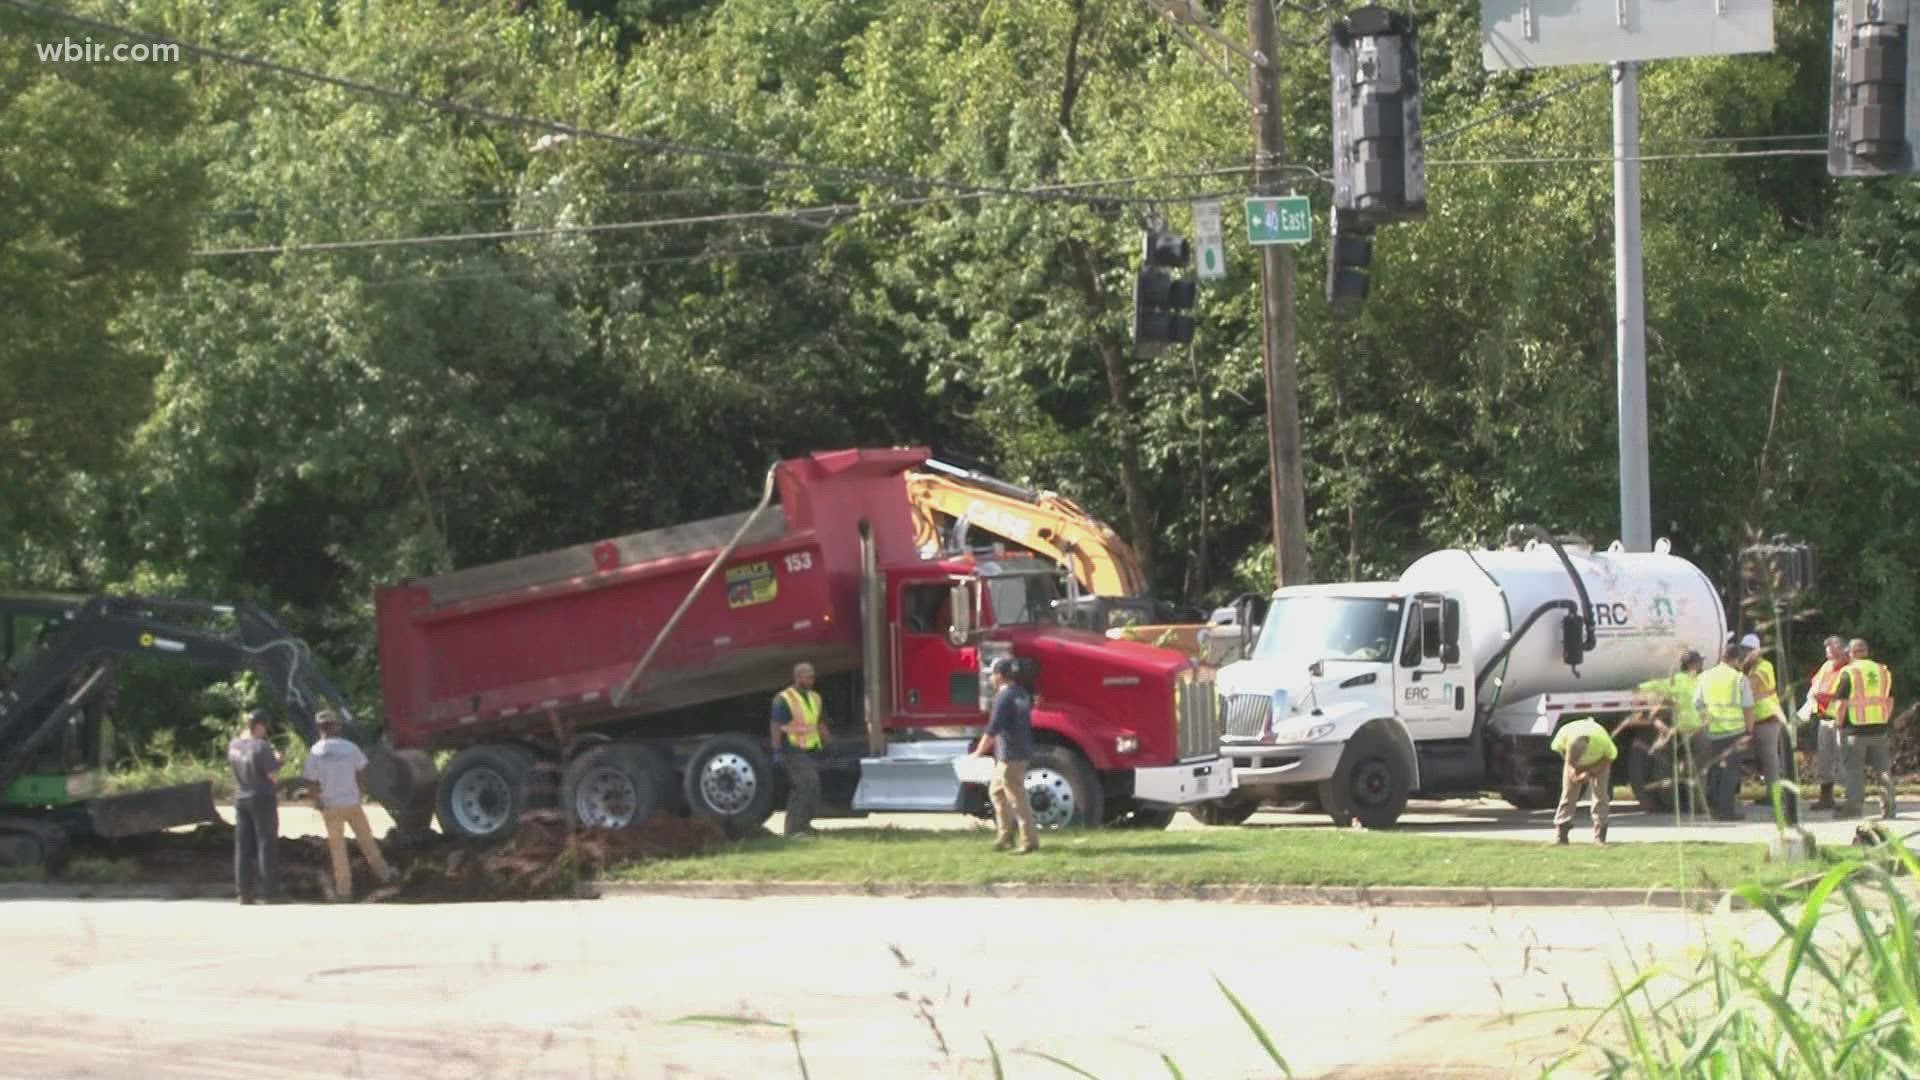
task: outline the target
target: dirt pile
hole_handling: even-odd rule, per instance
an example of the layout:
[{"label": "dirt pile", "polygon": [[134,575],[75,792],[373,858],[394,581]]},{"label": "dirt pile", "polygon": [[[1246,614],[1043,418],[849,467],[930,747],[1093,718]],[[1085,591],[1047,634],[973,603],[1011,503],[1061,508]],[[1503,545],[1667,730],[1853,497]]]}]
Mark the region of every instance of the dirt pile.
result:
[{"label": "dirt pile", "polygon": [[[431,832],[409,844],[392,832],[380,843],[384,855],[402,876],[398,891],[382,890],[379,899],[395,902],[437,902],[555,898],[575,895],[578,883],[592,879],[611,866],[638,860],[686,857],[719,849],[729,842],[721,829],[711,823],[662,814],[623,830],[572,829],[556,810],[525,813],[515,833],[503,843],[488,845],[462,843]],[[88,839],[75,845],[73,857],[132,863],[131,882],[191,885],[230,885],[233,879],[233,828],[223,822],[194,829],[113,840]],[[316,837],[283,837],[277,845],[282,889],[290,900],[323,900],[332,872],[325,841]],[[358,893],[364,895],[373,879],[355,844],[347,845]]]},{"label": "dirt pile", "polygon": [[647,859],[680,858],[715,850],[728,842],[721,829],[711,823],[662,814],[627,829],[572,829],[559,812],[541,811],[524,814],[514,834],[504,843],[484,847],[445,843],[416,854],[403,869],[405,884],[398,899],[525,899],[571,895],[579,882],[590,880],[612,865]]}]

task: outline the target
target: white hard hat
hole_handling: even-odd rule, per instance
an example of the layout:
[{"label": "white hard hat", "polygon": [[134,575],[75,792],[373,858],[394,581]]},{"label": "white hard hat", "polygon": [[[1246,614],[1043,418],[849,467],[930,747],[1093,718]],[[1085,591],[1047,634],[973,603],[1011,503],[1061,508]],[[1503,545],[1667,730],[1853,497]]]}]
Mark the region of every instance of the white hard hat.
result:
[{"label": "white hard hat", "polygon": [[1757,634],[1749,633],[1741,637],[1740,644],[1743,648],[1751,650],[1757,650],[1762,647],[1762,643]]}]

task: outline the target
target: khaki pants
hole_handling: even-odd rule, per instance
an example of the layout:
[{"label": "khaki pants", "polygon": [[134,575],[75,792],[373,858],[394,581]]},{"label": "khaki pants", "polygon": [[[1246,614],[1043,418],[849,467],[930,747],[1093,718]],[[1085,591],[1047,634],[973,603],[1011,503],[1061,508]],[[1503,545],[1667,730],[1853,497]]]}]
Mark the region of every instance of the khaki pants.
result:
[{"label": "khaki pants", "polygon": [[358,805],[339,807],[323,807],[322,814],[326,829],[336,896],[342,900],[352,896],[352,879],[345,839],[346,828],[351,824],[359,848],[378,882],[386,882],[393,874],[377,845],[363,807]]},{"label": "khaki pants", "polygon": [[1608,761],[1588,767],[1589,781],[1575,781],[1576,768],[1570,761],[1563,767],[1562,795],[1554,816],[1555,827],[1572,823],[1583,789],[1592,788],[1592,819],[1596,838],[1606,829],[1608,823],[1612,790],[1610,776],[1612,762]]},{"label": "khaki pants", "polygon": [[994,810],[998,843],[1013,843],[1017,828],[1019,845],[1023,848],[1037,848],[1036,831],[1032,808],[1024,783],[1027,761],[996,762],[993,778],[989,786],[989,794]]}]

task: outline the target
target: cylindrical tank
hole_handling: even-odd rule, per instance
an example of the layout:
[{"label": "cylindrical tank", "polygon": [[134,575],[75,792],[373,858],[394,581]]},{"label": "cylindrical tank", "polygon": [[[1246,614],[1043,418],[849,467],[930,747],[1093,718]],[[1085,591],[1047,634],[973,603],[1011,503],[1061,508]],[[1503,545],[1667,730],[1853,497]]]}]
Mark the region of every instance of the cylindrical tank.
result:
[{"label": "cylindrical tank", "polygon": [[[1684,650],[1698,650],[1712,667],[1725,640],[1726,616],[1720,596],[1708,578],[1689,561],[1667,553],[1664,540],[1655,552],[1595,551],[1584,545],[1563,543],[1563,548],[1584,583],[1595,622],[1595,645],[1575,671],[1563,661],[1560,612],[1551,612],[1537,621],[1480,688],[1483,704],[1498,686],[1498,702],[1509,703],[1543,693],[1624,689],[1673,672]],[[1463,598],[1461,640],[1476,673],[1538,606],[1556,600],[1580,601],[1572,580],[1551,545],[1531,542],[1524,548],[1483,551],[1452,549],[1428,554],[1411,565],[1400,580],[1411,591],[1447,591]]]}]

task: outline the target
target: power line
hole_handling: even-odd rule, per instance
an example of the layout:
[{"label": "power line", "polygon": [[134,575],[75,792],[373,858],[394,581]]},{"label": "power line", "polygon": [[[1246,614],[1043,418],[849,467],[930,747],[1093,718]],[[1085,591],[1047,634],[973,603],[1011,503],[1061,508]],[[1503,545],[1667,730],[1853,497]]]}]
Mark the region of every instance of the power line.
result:
[{"label": "power line", "polygon": [[782,210],[732,212],[649,220],[395,237],[340,240],[298,244],[271,245],[195,250],[191,255],[206,258],[240,256],[298,254],[466,242],[510,240],[534,237],[571,235],[774,219],[800,220],[807,216],[828,215],[832,217],[870,212],[876,210],[982,197],[978,195],[948,195],[903,198],[876,204],[849,203]]},{"label": "power line", "polygon": [[[1643,162],[1826,156],[1826,149],[1802,148],[1782,148],[1770,150],[1710,152],[1676,154],[1645,154],[1620,160]],[[1428,166],[1491,166],[1569,164],[1612,164],[1616,159],[1610,155],[1581,156],[1495,157],[1471,159],[1427,159]]]},{"label": "power line", "polygon": [[[621,260],[599,261],[585,264],[581,269],[594,271],[645,266],[775,256],[819,249],[822,245],[818,242],[767,247],[733,248],[684,254]],[[473,273],[411,276],[379,279],[367,282],[367,286],[378,286],[421,283],[428,284],[541,276],[553,272],[546,268],[527,268],[518,270],[499,270]]]},{"label": "power line", "polygon": [[825,165],[631,134],[623,134],[483,107],[455,100],[389,88],[273,61],[259,56],[188,42],[132,27],[51,8],[25,0],[0,0],[21,12],[50,21],[60,21],[155,44],[177,47],[183,53],[313,82],[390,101],[477,118],[493,123],[577,138],[605,141],[655,152],[707,158],[776,171],[788,171],[887,186],[933,189],[971,195],[995,195],[1123,205],[1139,199],[1076,194],[1064,189],[1058,194],[1038,194],[1031,190],[914,176],[878,170]]},{"label": "power line", "polygon": [[1508,116],[1535,108],[1557,97],[1591,84],[1609,79],[1610,73],[1603,72],[1576,78],[1526,100],[1498,110],[1493,113],[1424,139],[1424,145],[1431,146]]}]

